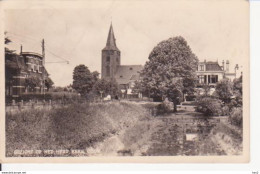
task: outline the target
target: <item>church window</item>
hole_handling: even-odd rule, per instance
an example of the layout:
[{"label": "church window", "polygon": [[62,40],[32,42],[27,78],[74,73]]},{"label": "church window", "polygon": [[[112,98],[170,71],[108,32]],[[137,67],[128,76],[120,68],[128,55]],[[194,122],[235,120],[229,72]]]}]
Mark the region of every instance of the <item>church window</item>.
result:
[{"label": "church window", "polygon": [[110,58],[109,55],[106,59],[107,62],[110,62]]},{"label": "church window", "polygon": [[106,75],[109,76],[110,76],[110,66],[107,66],[106,69]]}]

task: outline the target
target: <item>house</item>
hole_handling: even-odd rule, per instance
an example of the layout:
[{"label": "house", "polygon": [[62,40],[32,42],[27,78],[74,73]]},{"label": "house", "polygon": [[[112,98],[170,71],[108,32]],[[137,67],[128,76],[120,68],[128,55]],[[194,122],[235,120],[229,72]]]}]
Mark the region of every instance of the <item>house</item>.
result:
[{"label": "house", "polygon": [[[19,54],[6,54],[5,57],[6,62],[5,63],[5,68],[6,92],[6,96],[15,98],[25,93],[30,93],[28,92],[37,93],[43,93],[46,89],[47,88],[43,88],[44,83],[43,82],[47,79],[49,75],[46,70],[44,66],[44,60],[43,56],[37,53],[29,52],[22,52],[18,55]],[[30,80],[33,85],[30,85]]]},{"label": "house", "polygon": [[215,87],[216,83],[224,78],[229,78],[232,82],[235,77],[236,79],[236,74],[234,73],[230,73],[229,70],[229,63],[228,59],[226,62],[226,66],[225,68],[225,63],[223,59],[222,66],[220,66],[218,62],[208,61],[205,60],[204,62],[199,62],[198,64],[198,68],[196,73],[198,78],[198,87],[202,86],[202,85],[206,84],[212,87]]}]

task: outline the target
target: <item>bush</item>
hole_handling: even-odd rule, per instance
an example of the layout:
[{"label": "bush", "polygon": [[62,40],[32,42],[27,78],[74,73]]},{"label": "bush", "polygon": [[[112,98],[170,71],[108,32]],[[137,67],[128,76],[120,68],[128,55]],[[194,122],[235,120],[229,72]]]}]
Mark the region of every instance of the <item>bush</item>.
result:
[{"label": "bush", "polygon": [[52,99],[52,97],[50,93],[40,94],[42,93],[25,93],[27,94],[22,94],[19,98],[19,100],[27,101],[32,100],[48,100]]},{"label": "bush", "polygon": [[6,103],[12,103],[13,98],[17,102],[18,102],[22,100],[25,102],[28,102],[30,100],[36,100],[41,101],[45,100],[46,101],[51,100],[56,101],[60,100],[64,101],[69,102],[77,101],[80,97],[77,93],[67,92],[48,92],[44,94],[40,93],[25,93],[16,98],[11,97],[7,96],[6,97]]},{"label": "bush", "polygon": [[200,112],[204,113],[205,116],[219,116],[223,114],[222,105],[221,101],[218,99],[210,97],[204,97],[206,96],[202,97],[201,97],[197,99],[198,102],[197,111]]},{"label": "bush", "polygon": [[195,101],[196,97],[195,95],[190,95],[186,96],[186,101]]},{"label": "bush", "polygon": [[162,115],[168,113],[172,112],[171,111],[171,110],[170,106],[163,102],[164,103],[159,104],[156,108],[156,115]]},{"label": "bush", "polygon": [[230,115],[230,110],[229,106],[224,106],[222,109],[222,115],[226,116]]},{"label": "bush", "polygon": [[229,121],[230,121],[232,125],[235,125],[239,127],[242,127],[243,123],[243,112],[241,107],[237,108],[233,108],[233,109],[229,117]]}]

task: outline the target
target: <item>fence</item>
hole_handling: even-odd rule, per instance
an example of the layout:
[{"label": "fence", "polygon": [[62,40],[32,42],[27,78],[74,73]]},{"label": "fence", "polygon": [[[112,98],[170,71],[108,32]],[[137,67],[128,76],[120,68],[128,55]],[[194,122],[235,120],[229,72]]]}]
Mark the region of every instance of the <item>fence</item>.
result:
[{"label": "fence", "polygon": [[69,103],[65,100],[58,100],[54,101],[50,100],[47,101],[43,100],[44,101],[36,100],[31,100],[28,102],[24,102],[22,99],[20,102],[16,102],[14,99],[11,104],[6,104],[5,110],[6,108],[6,113],[10,113],[12,114],[26,110],[37,109],[41,109],[50,110],[54,108],[56,108],[67,105]]}]

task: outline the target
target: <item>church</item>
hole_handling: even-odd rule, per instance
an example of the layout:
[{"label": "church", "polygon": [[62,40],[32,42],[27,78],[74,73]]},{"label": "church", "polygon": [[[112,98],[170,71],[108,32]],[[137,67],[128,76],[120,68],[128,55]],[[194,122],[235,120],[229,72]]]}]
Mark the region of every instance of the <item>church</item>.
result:
[{"label": "church", "polygon": [[[108,80],[115,79],[121,89],[122,93],[126,92],[127,95],[140,95],[132,93],[132,89],[136,81],[140,79],[140,72],[144,67],[141,65],[121,65],[121,56],[120,51],[117,47],[113,29],[112,23],[111,23],[109,31],[105,48],[102,49],[102,60],[101,77]],[[236,69],[239,69],[237,64],[235,68],[235,73],[229,73],[229,60],[226,61],[226,68],[223,61],[221,67],[218,62],[207,61],[199,62],[198,67],[196,72],[198,79],[197,88],[201,88],[205,84],[209,85],[214,91],[214,89],[218,81],[222,80],[223,78],[227,78],[232,81],[236,78]]]},{"label": "church", "polygon": [[121,53],[119,49],[117,48],[116,41],[114,34],[112,23],[111,23],[109,31],[105,48],[102,49],[102,60],[101,65],[102,63],[101,72],[101,78],[108,79],[106,80],[115,79],[117,83],[118,83],[121,90],[126,90],[128,94],[132,94],[131,90],[134,86],[135,81],[140,79],[140,72],[143,68],[143,66],[141,65],[121,65]]}]

